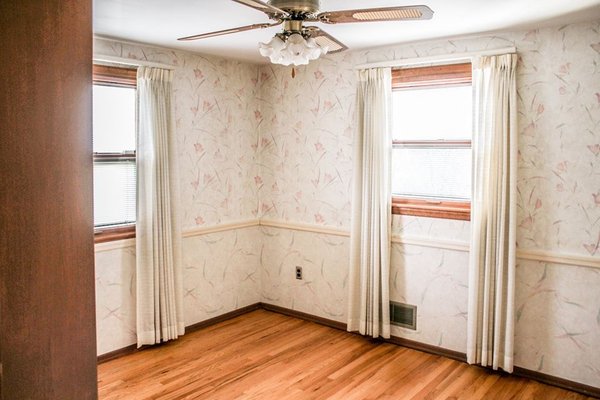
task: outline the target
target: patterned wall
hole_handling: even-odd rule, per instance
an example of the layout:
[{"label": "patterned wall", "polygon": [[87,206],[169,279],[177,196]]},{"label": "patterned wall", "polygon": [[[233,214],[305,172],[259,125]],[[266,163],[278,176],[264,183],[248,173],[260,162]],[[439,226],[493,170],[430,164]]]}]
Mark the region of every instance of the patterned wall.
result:
[{"label": "patterned wall", "polygon": [[[259,213],[264,219],[349,228],[352,166],[352,136],[354,129],[354,66],[362,63],[468,52],[516,46],[520,56],[518,71],[519,151],[518,245],[522,249],[548,250],[567,254],[597,257],[600,266],[600,102],[600,23],[595,22],[538,30],[419,43],[330,56],[297,70],[297,78],[292,79],[289,68],[266,66],[261,69],[261,168],[259,172]],[[600,387],[600,270],[520,260],[518,265],[517,290],[516,363],[520,366]],[[392,334],[462,352],[466,350],[467,272],[468,253],[458,251],[394,243],[392,257],[392,299],[418,305],[418,331],[395,328]],[[263,271],[263,300],[341,321],[345,321],[345,305],[338,305],[346,290],[348,243],[325,236],[277,229],[276,240],[285,247],[263,246],[268,253],[260,258]],[[395,217],[393,230],[396,235],[468,242],[469,223],[410,217]],[[306,263],[321,266],[310,278],[311,301],[300,300],[299,284],[292,280],[294,262],[288,262],[284,254],[313,254]],[[273,232],[267,231],[265,243],[273,242]]]},{"label": "patterned wall", "polygon": [[[258,168],[257,156],[258,124],[255,99],[258,95],[258,66],[228,60],[157,48],[133,45],[96,39],[94,54],[150,61],[174,66],[175,132],[178,138],[180,202],[183,227],[188,230],[253,218],[257,215],[257,190],[254,183]],[[259,256],[255,239],[258,235],[256,227],[187,238],[183,242],[185,323],[190,325],[260,301],[260,283]],[[135,311],[134,294],[135,252],[134,247],[96,252],[96,282],[98,355],[125,347],[135,342]]]},{"label": "patterned wall", "polygon": [[520,248],[539,248],[591,255],[599,255],[600,225],[600,140],[599,136],[600,114],[600,35],[598,22],[507,34],[430,42],[331,56],[299,69],[296,79],[291,78],[290,69],[270,65],[262,68],[260,76],[261,94],[261,169],[259,174],[260,212],[261,217],[349,228],[350,189],[355,81],[353,66],[369,62],[450,54],[516,46],[520,55],[518,71],[519,121],[519,221],[518,240]]},{"label": "patterned wall", "polygon": [[[185,238],[183,242],[183,263],[184,315],[186,326],[256,303],[260,302],[260,283],[259,254],[256,244],[257,228],[242,229]],[[103,354],[126,347],[136,342],[135,275],[135,246],[106,251],[96,251],[96,306],[98,354]]]},{"label": "patterned wall", "polygon": [[145,60],[174,66],[174,95],[175,121],[178,144],[181,203],[184,229],[207,226],[255,217],[257,200],[255,181],[258,169],[257,155],[258,127],[260,123],[256,100],[259,95],[258,74],[257,66],[240,62],[166,49],[138,46],[98,39],[94,42],[94,53],[137,60]]},{"label": "patterned wall", "polygon": [[[600,23],[595,22],[522,32],[444,40],[333,55],[298,69],[294,80],[288,67],[256,66],[209,57],[105,41],[96,41],[96,53],[175,64],[176,110],[181,172],[181,200],[187,229],[258,217],[266,219],[349,229],[354,121],[354,65],[367,62],[468,52],[516,45],[520,55],[518,78],[519,104],[519,247],[600,257],[600,125]],[[348,237],[261,227],[185,239],[186,277],[186,322],[193,323],[258,300],[345,322],[348,252]],[[517,273],[516,365],[600,387],[600,270],[520,260]],[[394,243],[392,261],[392,298],[419,306],[418,331],[395,328],[393,334],[458,351],[465,351],[468,253],[462,251]],[[131,250],[97,253],[99,353],[131,344]],[[468,242],[469,223],[412,217],[395,217],[393,231],[400,236]],[[305,280],[299,282],[292,277],[295,265],[303,265]]]}]

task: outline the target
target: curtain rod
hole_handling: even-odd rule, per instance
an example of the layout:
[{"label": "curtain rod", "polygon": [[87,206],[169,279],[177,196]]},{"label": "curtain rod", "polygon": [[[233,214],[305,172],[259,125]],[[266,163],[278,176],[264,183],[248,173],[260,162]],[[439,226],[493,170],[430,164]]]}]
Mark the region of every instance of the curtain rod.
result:
[{"label": "curtain rod", "polygon": [[120,57],[104,55],[94,55],[93,60],[95,62],[113,63],[134,66],[142,66],[174,70],[176,66],[142,60],[132,59]]},{"label": "curtain rod", "polygon": [[484,50],[476,52],[460,53],[449,54],[437,56],[421,57],[416,58],[398,59],[386,61],[362,64],[354,67],[356,69],[363,69],[383,67],[395,67],[433,63],[439,63],[453,61],[458,61],[471,59],[480,56],[487,56],[498,55],[516,52],[516,47],[507,47],[498,49]]}]

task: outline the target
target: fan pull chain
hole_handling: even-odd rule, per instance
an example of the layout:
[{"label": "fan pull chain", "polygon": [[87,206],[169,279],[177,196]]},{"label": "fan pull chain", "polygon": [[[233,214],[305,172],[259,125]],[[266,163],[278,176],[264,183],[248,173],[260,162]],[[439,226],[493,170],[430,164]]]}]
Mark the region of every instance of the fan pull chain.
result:
[{"label": "fan pull chain", "polygon": [[295,79],[296,75],[296,72],[294,67],[292,67],[292,71],[291,73],[292,79]]}]

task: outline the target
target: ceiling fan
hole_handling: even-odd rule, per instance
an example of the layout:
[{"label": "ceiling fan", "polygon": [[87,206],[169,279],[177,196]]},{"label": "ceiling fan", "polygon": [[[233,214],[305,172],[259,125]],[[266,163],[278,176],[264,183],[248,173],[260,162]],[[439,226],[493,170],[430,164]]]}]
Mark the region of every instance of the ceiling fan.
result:
[{"label": "ceiling fan", "polygon": [[258,0],[232,0],[241,4],[263,12],[275,22],[256,24],[179,38],[180,41],[189,41],[219,36],[251,30],[269,28],[283,24],[283,31],[279,33],[268,43],[260,43],[260,52],[264,57],[269,57],[272,63],[286,65],[304,65],[324,54],[341,52],[349,48],[344,44],[317,26],[305,26],[304,22],[319,22],[327,24],[390,21],[419,20],[432,19],[433,11],[425,5],[419,5],[379,8],[372,8],[324,12],[320,11],[319,0],[269,0],[265,2]]}]

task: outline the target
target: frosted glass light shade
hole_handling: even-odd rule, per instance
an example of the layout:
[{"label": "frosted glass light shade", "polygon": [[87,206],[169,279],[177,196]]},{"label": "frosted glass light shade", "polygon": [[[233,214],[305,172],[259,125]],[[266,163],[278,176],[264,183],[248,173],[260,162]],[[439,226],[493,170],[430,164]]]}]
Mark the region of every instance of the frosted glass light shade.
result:
[{"label": "frosted glass light shade", "polygon": [[306,40],[301,34],[293,33],[284,41],[279,36],[275,36],[269,43],[259,43],[259,51],[262,56],[269,58],[272,63],[288,66],[289,65],[307,65],[309,61],[317,59],[322,55],[327,54],[329,48],[319,46],[317,42],[312,38]]}]

